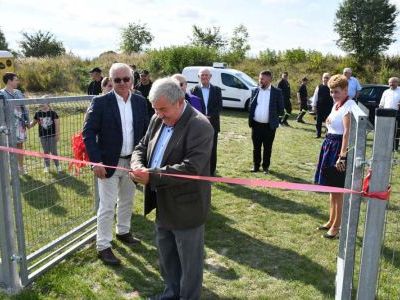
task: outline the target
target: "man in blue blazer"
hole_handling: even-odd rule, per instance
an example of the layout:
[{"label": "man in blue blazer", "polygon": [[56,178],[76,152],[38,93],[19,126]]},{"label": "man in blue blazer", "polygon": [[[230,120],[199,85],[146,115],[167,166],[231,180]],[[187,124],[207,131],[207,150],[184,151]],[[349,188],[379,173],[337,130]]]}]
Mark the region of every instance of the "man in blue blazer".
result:
[{"label": "man in blue blazer", "polygon": [[[114,63],[110,69],[110,77],[113,83],[113,91],[101,96],[95,97],[88,109],[83,130],[83,139],[91,162],[102,163],[106,165],[130,168],[130,160],[134,148],[145,134],[149,123],[147,112],[146,100],[141,96],[131,93],[131,87],[134,74],[128,65],[120,63]],[[111,249],[112,233],[112,227],[116,205],[117,205],[116,228],[116,238],[129,246],[141,242],[130,234],[130,228],[135,187],[129,177],[129,172],[96,166],[93,169],[95,175],[98,179],[99,196],[100,200],[97,216],[97,235],[96,246],[99,258],[106,264],[119,265],[120,261],[113,253]]]},{"label": "man in blue blazer", "polygon": [[[253,154],[253,167],[250,172],[258,172],[261,164],[265,174],[269,173],[270,159],[276,130],[279,126],[279,117],[284,114],[284,109],[283,98],[281,90],[271,85],[272,75],[270,71],[262,71],[259,75],[259,87],[254,92],[250,103],[249,126],[252,130]],[[263,146],[263,152],[262,165],[261,163],[261,146]]]}]

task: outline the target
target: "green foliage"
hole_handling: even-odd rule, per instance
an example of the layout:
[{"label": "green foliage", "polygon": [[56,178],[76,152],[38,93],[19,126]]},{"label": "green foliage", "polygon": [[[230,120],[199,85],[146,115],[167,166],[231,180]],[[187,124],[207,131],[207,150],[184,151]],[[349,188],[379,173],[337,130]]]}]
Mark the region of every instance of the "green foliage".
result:
[{"label": "green foliage", "polygon": [[263,65],[274,65],[278,63],[279,59],[279,55],[275,50],[269,49],[265,49],[267,50],[261,51],[260,50],[259,55],[258,57],[260,61]]},{"label": "green foliage", "polygon": [[144,50],[146,46],[150,44],[154,38],[154,37],[148,29],[146,24],[140,24],[140,22],[136,23],[132,22],[134,23],[129,23],[127,27],[121,29],[121,42],[120,47],[123,52],[129,54],[136,53],[140,52]]},{"label": "green foliage", "polygon": [[226,46],[227,42],[222,36],[220,32],[220,27],[215,26],[213,27],[208,27],[204,29],[203,30],[200,26],[194,25],[193,24],[192,31],[193,36],[191,39],[192,44],[196,46],[203,47],[220,49],[224,48]]},{"label": "green foliage", "polygon": [[230,41],[230,51],[236,55],[239,59],[244,59],[247,51],[250,50],[250,46],[248,43],[249,34],[247,28],[242,24],[238,25],[240,26],[235,27],[233,33],[232,37]]},{"label": "green foliage", "polygon": [[308,51],[307,56],[308,61],[309,65],[309,69],[312,70],[319,71],[323,65],[324,59],[324,57],[322,53],[314,50],[312,51]]},{"label": "green foliage", "polygon": [[20,42],[20,46],[22,50],[22,54],[26,57],[34,57],[57,56],[65,54],[65,49],[61,41],[57,41],[52,33],[48,32],[42,32],[40,29],[38,32],[30,34],[26,32],[22,33],[23,38]]},{"label": "green foliage", "polygon": [[336,43],[340,48],[349,53],[354,55],[359,62],[363,62],[369,59],[376,59],[382,51],[387,50],[390,44],[395,41],[393,35],[396,25],[396,17],[398,13],[394,4],[390,4],[388,0],[371,0],[367,1],[353,0],[344,0],[340,5],[336,13],[336,18],[334,24],[334,30],[339,34],[339,38]]},{"label": "green foliage", "polygon": [[68,55],[60,56],[56,59],[40,58],[25,58],[20,60],[17,65],[17,72],[21,80],[21,84],[27,92],[63,93],[80,92],[85,90],[88,82],[88,69],[83,61],[76,57]]},{"label": "green foliage", "polygon": [[6,42],[5,36],[3,32],[0,27],[0,50],[9,50],[7,40]]},{"label": "green foliage", "polygon": [[283,54],[283,59],[289,63],[291,64],[295,63],[299,63],[306,62],[307,58],[307,54],[306,51],[300,48],[296,48],[298,49],[292,49],[286,50]]},{"label": "green foliage", "polygon": [[148,67],[152,73],[161,75],[163,76],[181,72],[184,67],[196,65],[212,65],[213,62],[218,60],[219,56],[217,50],[214,48],[195,46],[171,46],[173,47],[168,47],[158,50],[153,50],[148,52]]}]

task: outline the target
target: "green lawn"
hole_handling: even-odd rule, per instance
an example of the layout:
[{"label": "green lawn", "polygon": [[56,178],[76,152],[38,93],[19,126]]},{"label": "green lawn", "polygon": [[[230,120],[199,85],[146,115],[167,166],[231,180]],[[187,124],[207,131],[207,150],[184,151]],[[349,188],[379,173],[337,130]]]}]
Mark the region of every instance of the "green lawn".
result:
[{"label": "green lawn", "polygon": [[[328,219],[328,195],[324,194],[266,189],[220,184],[214,184],[212,191],[212,209],[206,225],[206,252],[203,291],[203,299],[333,299],[338,240],[326,240],[314,229]],[[131,299],[149,296],[161,292],[163,287],[157,264],[157,253],[154,245],[153,212],[148,219],[143,217],[143,195],[138,191],[135,201],[135,212],[132,220],[134,233],[143,240],[141,245],[131,249],[118,242],[115,243],[116,254],[122,258],[123,265],[117,268],[104,266],[97,258],[93,243],[89,245],[43,275],[14,299]],[[276,136],[269,176],[258,172],[255,176],[248,171],[252,165],[252,147],[246,112],[223,110],[222,129],[219,139],[218,175],[223,176],[249,178],[253,176],[272,180],[311,183],[322,140],[315,139],[313,120],[311,116],[306,117],[307,124],[300,124],[291,119],[291,127],[280,128]],[[387,231],[382,259],[379,286],[379,297],[383,299],[400,298],[400,244],[398,240],[399,224],[399,171],[396,167],[393,177],[393,191],[388,216]],[[78,179],[70,185],[82,185],[79,191],[91,189],[89,183]],[[360,221],[360,233],[364,222],[365,203]],[[74,207],[62,206],[66,213]],[[359,247],[363,243],[360,236]]]}]

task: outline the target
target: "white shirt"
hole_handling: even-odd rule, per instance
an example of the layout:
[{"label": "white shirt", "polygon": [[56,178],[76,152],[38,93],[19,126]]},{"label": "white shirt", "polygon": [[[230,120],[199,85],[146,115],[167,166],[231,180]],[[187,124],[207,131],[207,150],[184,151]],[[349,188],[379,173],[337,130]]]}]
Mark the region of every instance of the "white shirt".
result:
[{"label": "white shirt", "polygon": [[208,115],[208,105],[210,90],[210,85],[206,86],[205,86],[200,83],[200,86],[202,91],[203,99],[205,106],[205,115]]},{"label": "white shirt", "polygon": [[270,101],[271,85],[268,85],[270,86],[265,89],[260,88],[258,93],[257,100],[257,104],[254,115],[254,119],[256,122],[263,123],[269,123],[269,107]]},{"label": "white shirt", "polygon": [[326,121],[326,125],[328,130],[328,133],[332,134],[336,134],[343,135],[344,131],[344,127],[343,122],[344,116],[351,112],[353,108],[357,105],[355,101],[351,99],[348,99],[337,111],[336,108],[336,102],[334,105],[331,112],[328,117]]},{"label": "white shirt", "polygon": [[392,90],[393,89],[388,89],[383,92],[380,102],[379,106],[384,108],[387,109],[393,109],[397,110],[399,109],[400,97],[400,89],[398,86],[396,89]]},{"label": "white shirt", "polygon": [[121,152],[120,156],[124,156],[131,155],[133,151],[134,139],[133,116],[131,101],[131,93],[129,93],[128,100],[125,102],[123,98],[115,92],[114,93],[116,97],[120,114],[122,129],[123,139]]},{"label": "white shirt", "polygon": [[360,91],[362,88],[359,82],[355,77],[351,76],[348,80],[348,95],[350,99],[356,98],[355,97],[358,91]]}]

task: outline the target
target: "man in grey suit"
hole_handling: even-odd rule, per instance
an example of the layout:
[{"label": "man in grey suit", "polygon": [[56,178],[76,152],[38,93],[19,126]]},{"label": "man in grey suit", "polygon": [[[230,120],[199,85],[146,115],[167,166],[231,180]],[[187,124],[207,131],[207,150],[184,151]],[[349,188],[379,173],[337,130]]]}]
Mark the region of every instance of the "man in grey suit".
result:
[{"label": "man in grey suit", "polygon": [[261,164],[261,148],[263,145],[263,150],[262,165],[264,173],[268,175],[272,148],[276,130],[279,126],[279,116],[284,115],[284,109],[283,98],[281,90],[272,86],[271,84],[272,78],[272,73],[269,71],[262,71],[259,75],[259,87],[254,92],[250,105],[249,126],[252,130],[253,152],[253,167],[250,172],[258,172]]},{"label": "man in grey suit", "polygon": [[156,208],[156,239],[159,255],[161,273],[165,283],[165,291],[153,299],[199,299],[201,291],[203,274],[204,239],[204,224],[210,207],[211,187],[209,182],[189,180],[167,176],[162,173],[175,174],[184,174],[208,176],[210,172],[210,155],[212,147],[214,131],[206,117],[186,103],[184,93],[175,79],[165,78],[155,81],[148,97],[155,111],[145,136],[136,147],[132,155],[131,166],[132,170],[131,175],[132,180],[145,185],[145,215]]},{"label": "man in grey suit", "polygon": [[212,176],[215,176],[217,161],[217,152],[218,134],[220,131],[220,114],[222,110],[222,95],[221,88],[217,86],[212,85],[210,82],[212,75],[209,68],[200,68],[198,75],[200,83],[194,87],[191,92],[194,95],[202,99],[202,108],[204,112],[214,129],[213,146],[210,161],[210,171]]}]

